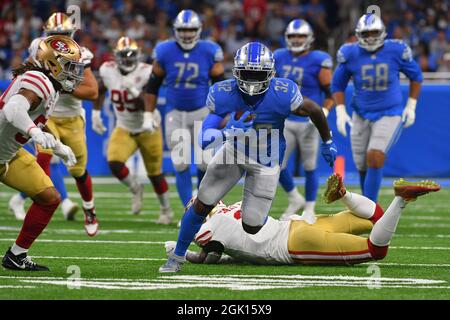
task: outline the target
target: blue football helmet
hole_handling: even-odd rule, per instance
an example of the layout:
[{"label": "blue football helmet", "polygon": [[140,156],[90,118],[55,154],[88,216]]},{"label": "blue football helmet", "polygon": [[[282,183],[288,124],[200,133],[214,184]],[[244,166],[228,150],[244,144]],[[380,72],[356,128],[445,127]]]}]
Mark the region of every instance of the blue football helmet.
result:
[{"label": "blue football helmet", "polygon": [[381,18],[377,15],[371,13],[363,15],[359,20],[356,27],[355,33],[358,40],[359,46],[369,51],[375,51],[384,44],[384,40],[386,36],[386,30]]},{"label": "blue football helmet", "polygon": [[196,44],[199,40],[202,29],[202,24],[198,15],[194,11],[190,10],[182,10],[177,16],[174,22],[173,26],[174,30],[175,38],[178,44],[185,50],[190,50],[194,48]]},{"label": "blue football helmet", "polygon": [[[308,50],[311,46],[314,40],[313,30],[309,24],[305,20],[301,19],[295,19],[289,23],[286,29],[285,34],[285,39],[287,47],[289,50],[295,53],[299,53]],[[301,40],[293,36],[304,36],[305,38]]]},{"label": "blue football helmet", "polygon": [[237,79],[238,86],[241,91],[249,95],[256,95],[264,93],[269,87],[270,82],[275,74],[275,60],[272,52],[263,44],[256,42],[252,42],[245,45],[237,51],[234,60],[234,64],[232,69],[234,77]]}]

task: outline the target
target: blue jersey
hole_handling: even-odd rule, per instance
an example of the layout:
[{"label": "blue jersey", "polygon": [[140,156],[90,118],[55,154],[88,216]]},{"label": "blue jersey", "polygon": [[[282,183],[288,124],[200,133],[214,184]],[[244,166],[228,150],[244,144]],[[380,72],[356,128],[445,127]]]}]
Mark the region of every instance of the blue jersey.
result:
[{"label": "blue jersey", "polygon": [[[332,60],[329,54],[325,52],[317,50],[311,51],[303,55],[295,56],[286,47],[281,49],[277,49],[274,53],[276,74],[281,77],[289,79],[297,83],[303,96],[315,101],[317,104],[322,105],[323,99],[323,94],[321,90],[319,79],[319,73],[322,68],[332,68]],[[308,121],[309,118],[291,114],[288,119],[295,121]]]},{"label": "blue jersey", "polygon": [[211,41],[200,40],[192,50],[187,51],[182,49],[175,40],[170,40],[159,43],[154,49],[153,57],[165,71],[165,82],[167,86],[166,96],[167,108],[170,109],[174,108],[179,110],[188,111],[192,111],[204,107],[208,93],[211,69],[215,63],[223,60],[223,52],[219,45]]},{"label": "blue jersey", "polygon": [[[235,79],[230,79],[216,83],[210,88],[207,100],[207,106],[211,112],[223,118],[232,112],[243,111],[250,111],[254,117],[253,126],[258,136],[259,147],[267,150],[267,155],[272,163],[275,162],[281,163],[283,159],[285,148],[285,141],[283,133],[285,119],[289,116],[291,112],[297,109],[301,106],[303,99],[298,87],[294,82],[288,79],[280,78],[273,78],[267,91],[263,94],[251,97],[256,102],[252,105],[244,100],[244,94],[240,90]],[[277,154],[269,154],[271,149],[271,137],[266,136],[261,139],[264,133],[270,134],[272,129],[278,129],[278,141],[279,149],[275,151]],[[245,147],[246,155],[253,154],[258,154],[255,150],[251,150],[247,147]],[[256,158],[257,162],[267,165],[265,161],[261,162],[259,157]],[[269,131],[263,130],[259,129],[266,129]],[[264,141],[262,145],[260,141]]]},{"label": "blue jersey", "polygon": [[411,81],[421,82],[423,80],[421,71],[418,65],[413,59],[411,50],[404,42],[397,40],[385,40],[384,44],[377,52],[370,52],[360,47],[357,43],[347,44],[343,45],[339,50],[337,54],[337,60],[339,64],[334,73],[332,83],[332,92],[344,92],[348,82],[351,77],[353,78],[354,90],[351,105],[355,112],[362,117],[371,121],[375,121],[384,116],[394,116],[402,114],[403,108],[399,77],[400,72],[404,73]]}]

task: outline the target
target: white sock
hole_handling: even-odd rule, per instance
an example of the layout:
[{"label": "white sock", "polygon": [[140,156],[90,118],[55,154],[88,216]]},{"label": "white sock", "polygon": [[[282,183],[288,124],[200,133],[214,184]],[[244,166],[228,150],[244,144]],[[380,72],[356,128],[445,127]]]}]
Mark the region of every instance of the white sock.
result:
[{"label": "white sock", "polygon": [[304,210],[305,212],[314,214],[315,210],[314,211],[315,207],[315,203],[317,202],[313,201],[306,201],[304,208]]},{"label": "white sock", "polygon": [[387,209],[383,216],[377,221],[373,227],[369,237],[370,241],[375,245],[380,247],[389,245],[391,239],[396,230],[401,214],[403,208],[405,208],[406,204],[402,197],[396,196]]},{"label": "white sock", "polygon": [[158,199],[160,203],[161,208],[166,208],[170,207],[169,195],[169,191],[167,191],[161,194],[157,194]]},{"label": "white sock", "polygon": [[119,181],[130,188],[134,185],[135,181],[134,177],[130,174],[129,173],[126,177]]},{"label": "white sock", "polygon": [[370,219],[375,212],[376,207],[376,203],[369,199],[359,194],[347,191],[345,195],[340,199],[351,212],[356,216],[366,219]]},{"label": "white sock", "polygon": [[28,251],[28,249],[25,249],[19,246],[15,243],[14,243],[11,248],[11,252],[15,255],[19,255],[23,253],[27,253]]},{"label": "white sock", "polygon": [[93,209],[95,205],[94,204],[94,199],[90,200],[92,201],[86,201],[82,200],[82,205],[84,209],[88,210]]},{"label": "white sock", "polygon": [[294,189],[287,193],[289,202],[294,202],[292,201],[299,202],[305,201],[304,197],[298,192],[297,188],[294,188]]}]

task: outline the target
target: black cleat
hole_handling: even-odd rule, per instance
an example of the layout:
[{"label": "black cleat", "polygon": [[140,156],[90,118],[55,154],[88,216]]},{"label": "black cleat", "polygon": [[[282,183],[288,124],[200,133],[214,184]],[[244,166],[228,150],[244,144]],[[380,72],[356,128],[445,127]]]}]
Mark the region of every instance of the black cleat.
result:
[{"label": "black cleat", "polygon": [[2,260],[2,266],[7,269],[13,270],[26,271],[49,271],[49,268],[45,266],[39,265],[32,261],[30,257],[27,256],[27,253],[23,253],[17,256],[12,253],[9,248]]}]

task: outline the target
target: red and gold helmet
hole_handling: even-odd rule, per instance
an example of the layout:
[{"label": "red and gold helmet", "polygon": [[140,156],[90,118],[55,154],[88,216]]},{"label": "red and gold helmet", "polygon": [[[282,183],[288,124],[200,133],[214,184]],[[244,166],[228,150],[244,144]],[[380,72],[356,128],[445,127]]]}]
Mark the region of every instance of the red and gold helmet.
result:
[{"label": "red and gold helmet", "polygon": [[39,67],[43,68],[49,72],[51,77],[61,84],[63,90],[70,92],[74,90],[77,85],[83,80],[84,66],[81,60],[81,49],[75,40],[67,36],[57,35],[44,38],[40,41],[34,61]]},{"label": "red and gold helmet", "polygon": [[127,73],[134,71],[138,65],[140,53],[140,49],[136,41],[128,37],[121,37],[117,42],[114,51],[115,58],[117,63],[119,67],[122,72]]},{"label": "red and gold helmet", "polygon": [[47,20],[44,25],[43,29],[46,36],[57,35],[64,35],[72,38],[77,29],[71,18],[64,13],[60,12],[56,12],[51,15]]}]

